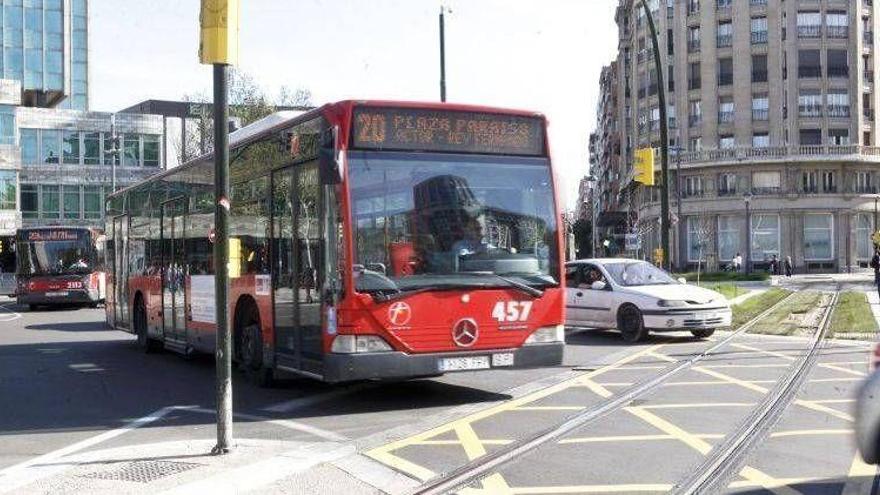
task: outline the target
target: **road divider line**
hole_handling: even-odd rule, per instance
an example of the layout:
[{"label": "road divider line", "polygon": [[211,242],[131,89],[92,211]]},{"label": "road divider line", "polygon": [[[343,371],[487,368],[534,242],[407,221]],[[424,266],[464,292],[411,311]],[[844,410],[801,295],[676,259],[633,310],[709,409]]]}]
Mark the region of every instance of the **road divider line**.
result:
[{"label": "road divider line", "polygon": [[[677,438],[668,434],[649,434],[647,435],[630,435],[595,437],[585,437],[564,439],[557,442],[561,444],[600,443],[609,442],[650,441],[677,440]],[[702,439],[720,439],[725,436],[722,434],[693,434],[694,437]]]},{"label": "road divider line", "polygon": [[823,430],[789,430],[773,432],[769,435],[772,438],[799,436],[808,436],[831,435],[845,435],[852,434],[854,430],[848,429],[827,429]]},{"label": "road divider line", "polygon": [[[758,352],[770,356],[781,358],[790,361],[795,361],[796,357],[791,356],[773,351],[764,350],[756,348],[743,344],[733,344],[733,346],[743,349],[750,350],[754,352]],[[824,363],[820,362],[816,365],[822,368],[829,369],[861,377],[865,377],[866,373],[848,368],[841,367],[831,363]]]},{"label": "road divider line", "polygon": [[263,411],[275,413],[288,413],[296,410],[315,405],[347,395],[363,390],[369,387],[375,387],[375,384],[360,384],[309,396],[292,399],[262,408]]},{"label": "road divider line", "polygon": [[671,404],[641,405],[642,409],[648,409],[652,410],[661,409],[701,408],[732,407],[754,407],[757,403],[741,402],[728,402],[724,403],[720,402],[718,403],[697,403],[687,404],[689,403]]},{"label": "road divider line", "polygon": [[[252,421],[264,422],[276,425],[285,428],[302,432],[327,440],[335,442],[343,442],[350,439],[337,433],[295,421],[280,419],[275,419],[263,416],[233,412],[234,417]],[[206,414],[216,414],[216,410],[205,408],[191,408],[189,411]]]},{"label": "road divider line", "polygon": [[67,456],[99,444],[161,419],[173,411],[194,409],[199,406],[168,406],[157,410],[145,416],[128,422],[125,426],[108,431],[6,468],[0,470],[0,493],[5,493],[38,480],[67,468],[68,464],[54,462]]},{"label": "road divider line", "polygon": [[[460,446],[461,444],[460,440],[426,440],[419,442],[412,444],[414,445],[436,445],[440,446],[445,445],[451,445]],[[513,442],[512,440],[502,439],[480,439],[480,442],[484,445],[507,445]]]}]

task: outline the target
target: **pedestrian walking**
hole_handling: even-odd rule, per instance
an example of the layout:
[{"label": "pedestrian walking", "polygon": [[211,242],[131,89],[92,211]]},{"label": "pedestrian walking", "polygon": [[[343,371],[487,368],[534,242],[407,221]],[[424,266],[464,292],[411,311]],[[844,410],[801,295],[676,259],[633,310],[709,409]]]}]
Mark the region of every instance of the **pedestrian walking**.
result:
[{"label": "pedestrian walking", "polygon": [[734,258],[733,261],[733,268],[735,272],[739,272],[742,266],[742,257],[740,253],[738,252]]},{"label": "pedestrian walking", "polygon": [[792,276],[792,261],[791,256],[786,256],[784,262],[784,264],[785,276],[789,278]]},{"label": "pedestrian walking", "polygon": [[870,263],[870,267],[874,269],[875,286],[877,284],[878,292],[878,296],[880,296],[880,248],[875,247],[874,254]]},{"label": "pedestrian walking", "polygon": [[778,258],[776,254],[773,254],[770,261],[770,270],[772,275],[779,275],[779,262]]}]

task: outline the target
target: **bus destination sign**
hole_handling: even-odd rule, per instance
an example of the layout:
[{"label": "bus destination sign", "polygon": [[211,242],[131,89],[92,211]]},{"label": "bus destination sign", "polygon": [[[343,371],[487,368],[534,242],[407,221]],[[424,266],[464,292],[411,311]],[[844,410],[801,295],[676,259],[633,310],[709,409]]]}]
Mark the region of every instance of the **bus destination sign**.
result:
[{"label": "bus destination sign", "polygon": [[79,238],[79,232],[74,230],[40,230],[28,230],[26,240],[33,242],[48,242],[71,241],[77,241]]},{"label": "bus destination sign", "polygon": [[474,112],[397,108],[360,107],[355,109],[352,142],[354,148],[380,150],[431,151],[540,156],[544,154],[544,144],[543,119],[535,117]]}]

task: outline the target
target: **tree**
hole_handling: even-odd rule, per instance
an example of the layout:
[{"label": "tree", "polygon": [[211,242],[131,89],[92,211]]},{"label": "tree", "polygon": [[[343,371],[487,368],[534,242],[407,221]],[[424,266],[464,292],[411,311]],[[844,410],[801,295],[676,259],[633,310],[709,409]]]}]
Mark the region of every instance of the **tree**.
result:
[{"label": "tree", "polygon": [[579,218],[574,223],[572,228],[575,239],[575,246],[576,252],[579,258],[590,257],[594,257],[592,242],[592,223],[589,219]]}]

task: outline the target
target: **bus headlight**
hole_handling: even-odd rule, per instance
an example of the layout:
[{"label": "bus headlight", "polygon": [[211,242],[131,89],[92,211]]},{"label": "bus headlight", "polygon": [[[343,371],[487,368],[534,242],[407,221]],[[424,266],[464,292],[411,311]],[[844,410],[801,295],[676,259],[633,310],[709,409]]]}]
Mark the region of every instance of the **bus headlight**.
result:
[{"label": "bus headlight", "polygon": [[541,327],[531,334],[525,341],[524,345],[535,344],[540,344],[556,342],[564,342],[565,338],[564,325],[554,325],[556,326]]},{"label": "bus headlight", "polygon": [[393,351],[391,347],[385,340],[378,336],[374,335],[338,335],[334,340],[331,347],[331,352],[344,354],[363,353]]}]

